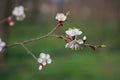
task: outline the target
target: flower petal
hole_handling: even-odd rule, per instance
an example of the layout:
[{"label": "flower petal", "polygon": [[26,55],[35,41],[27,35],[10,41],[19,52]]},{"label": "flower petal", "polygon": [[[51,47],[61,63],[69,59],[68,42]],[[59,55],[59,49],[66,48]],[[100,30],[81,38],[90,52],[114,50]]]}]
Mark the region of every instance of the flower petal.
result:
[{"label": "flower petal", "polygon": [[57,13],[57,14],[55,18],[56,20],[61,21],[65,21],[67,17],[67,16],[62,13]]},{"label": "flower petal", "polygon": [[22,6],[18,6],[14,8],[12,12],[13,15],[17,17],[16,18],[17,20],[21,20],[21,21],[25,18],[24,7]]},{"label": "flower petal", "polygon": [[41,58],[45,58],[46,54],[44,53],[40,53],[40,56]]},{"label": "flower petal", "polygon": [[83,44],[83,42],[80,38],[78,41],[79,44]]},{"label": "flower petal", "polygon": [[7,44],[5,42],[1,42],[0,45],[2,47],[3,47]]},{"label": "flower petal", "polygon": [[38,58],[38,62],[41,63],[42,63],[43,59],[42,61],[42,58]]},{"label": "flower petal", "polygon": [[46,59],[49,59],[50,57],[50,55],[48,54],[46,54]]},{"label": "flower petal", "polygon": [[81,35],[82,33],[83,32],[76,28],[72,29],[70,28],[66,31],[65,32],[66,34],[71,36],[72,38],[72,36]]},{"label": "flower petal", "polygon": [[85,36],[84,35],[83,40],[86,40],[88,38]]},{"label": "flower petal", "polygon": [[51,59],[47,59],[47,63],[49,64],[53,61]]}]

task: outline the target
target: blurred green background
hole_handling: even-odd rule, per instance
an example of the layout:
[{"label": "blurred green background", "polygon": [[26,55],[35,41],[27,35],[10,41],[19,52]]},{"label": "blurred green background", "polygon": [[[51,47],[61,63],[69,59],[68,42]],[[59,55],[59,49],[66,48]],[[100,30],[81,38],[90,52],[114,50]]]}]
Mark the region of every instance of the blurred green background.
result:
[{"label": "blurred green background", "polygon": [[[56,25],[55,16],[57,12],[67,12],[69,9],[71,12],[71,14],[67,20],[64,24],[64,26],[59,28],[55,33],[58,34],[65,35],[65,30],[66,30],[70,27],[75,27],[80,29],[84,33],[79,37],[82,38],[85,34],[87,37],[87,43],[96,44],[103,44],[107,45],[107,47],[98,49],[95,51],[91,50],[89,47],[83,48],[85,49],[75,51],[70,49],[67,49],[63,46],[65,46],[65,42],[64,40],[51,37],[46,38],[27,44],[27,46],[38,58],[40,53],[41,52],[50,53],[52,59],[52,63],[49,65],[45,66],[43,70],[42,71],[38,71],[39,63],[35,60],[28,54],[24,51],[24,49],[18,46],[7,48],[4,53],[0,54],[1,55],[0,64],[0,80],[120,80],[120,45],[119,41],[120,39],[119,35],[120,29],[119,23],[120,19],[119,10],[119,1],[117,0],[108,0],[110,1],[102,0],[91,0],[93,1],[85,0],[31,0],[10,0],[1,0],[0,3],[0,18],[1,20],[10,14],[14,6],[19,5],[23,5],[27,8],[26,15],[27,16],[25,20],[21,22],[17,21],[14,18],[15,24],[15,26],[11,27],[6,24],[8,23],[2,24],[0,26],[0,36],[9,44],[22,41],[36,37],[41,36],[47,33]],[[4,8],[4,10],[1,9]]]}]

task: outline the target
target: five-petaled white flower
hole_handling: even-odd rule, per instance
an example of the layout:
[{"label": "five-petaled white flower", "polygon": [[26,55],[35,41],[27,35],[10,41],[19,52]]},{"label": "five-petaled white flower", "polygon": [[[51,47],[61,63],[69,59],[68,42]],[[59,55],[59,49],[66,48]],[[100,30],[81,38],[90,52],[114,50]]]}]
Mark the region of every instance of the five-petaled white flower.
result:
[{"label": "five-petaled white flower", "polygon": [[71,29],[73,28],[70,28],[66,31],[65,32],[66,34],[71,37],[74,36],[83,34],[81,33],[83,32],[78,29],[76,28]]},{"label": "five-petaled white flower", "polygon": [[1,40],[1,37],[0,40],[0,53],[5,46],[7,44]]},{"label": "five-petaled white flower", "polygon": [[50,64],[52,61],[49,54],[41,53],[40,52],[40,57],[38,59],[39,64],[40,62],[39,70],[42,70],[42,67],[46,65],[46,64]]},{"label": "five-petaled white flower", "polygon": [[61,21],[65,21],[67,18],[67,16],[62,13],[57,13],[56,17],[55,18],[56,20]]},{"label": "five-petaled white flower", "polygon": [[66,43],[65,48],[71,48],[71,49],[75,48],[76,49],[74,50],[79,49],[79,45],[83,44],[83,41],[81,39],[77,40],[76,39],[70,42]]},{"label": "five-petaled white flower", "polygon": [[17,6],[13,9],[12,13],[15,17],[16,15],[16,19],[22,21],[26,16],[24,12],[24,7],[22,6]]}]

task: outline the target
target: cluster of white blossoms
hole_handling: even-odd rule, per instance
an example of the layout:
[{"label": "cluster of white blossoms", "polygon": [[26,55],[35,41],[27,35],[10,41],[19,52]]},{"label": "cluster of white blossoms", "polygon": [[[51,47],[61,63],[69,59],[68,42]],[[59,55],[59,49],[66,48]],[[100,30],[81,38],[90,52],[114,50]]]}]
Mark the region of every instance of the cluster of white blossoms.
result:
[{"label": "cluster of white blossoms", "polygon": [[1,40],[1,37],[0,40],[0,53],[2,51],[6,44],[6,43]]},{"label": "cluster of white blossoms", "polygon": [[25,11],[23,6],[17,6],[13,9],[12,13],[15,17],[16,15],[16,20],[21,21],[26,17],[25,13],[23,12]]},{"label": "cluster of white blossoms", "polygon": [[52,61],[49,54],[41,53],[40,54],[40,55],[38,59],[39,64],[40,62],[39,70],[42,70],[43,66],[47,65],[45,64],[50,64]]},{"label": "cluster of white blossoms", "polygon": [[82,31],[78,30],[80,29],[74,28],[69,28],[66,32],[65,30],[66,36],[66,38],[69,40],[66,40],[66,43],[65,48],[69,48],[74,49],[75,47],[75,50],[80,48],[79,47],[79,46],[85,43],[86,39],[86,37],[85,35],[82,39],[78,39],[77,41],[77,36],[82,34]]},{"label": "cluster of white blossoms", "polygon": [[[66,32],[65,30],[66,36],[66,38],[68,38],[68,40],[66,40],[66,43],[65,48],[71,48],[71,49],[75,48],[75,50],[80,48],[79,47],[80,45],[85,43],[86,39],[86,37],[85,35],[82,39],[78,39],[77,41],[77,36],[82,34],[82,31],[78,30],[80,29],[74,28],[69,28]],[[57,20],[58,26],[63,26],[63,22],[67,19],[67,17],[69,14],[69,12],[67,12],[66,15],[62,13],[57,13],[56,17],[54,18]]]}]

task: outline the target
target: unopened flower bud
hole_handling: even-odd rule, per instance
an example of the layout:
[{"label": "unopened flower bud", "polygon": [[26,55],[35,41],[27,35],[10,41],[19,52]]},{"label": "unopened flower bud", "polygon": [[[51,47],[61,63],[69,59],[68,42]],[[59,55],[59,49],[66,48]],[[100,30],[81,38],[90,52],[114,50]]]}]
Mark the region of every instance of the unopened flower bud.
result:
[{"label": "unopened flower bud", "polygon": [[43,69],[43,65],[41,64],[40,63],[39,70],[41,71]]},{"label": "unopened flower bud", "polygon": [[83,40],[86,40],[87,39],[85,35],[83,38]]},{"label": "unopened flower bud", "polygon": [[66,38],[70,38],[70,36],[66,34],[65,38],[66,36]]},{"label": "unopened flower bud", "polygon": [[82,39],[84,43],[85,43],[87,39],[85,35]]},{"label": "unopened flower bud", "polygon": [[12,20],[12,16],[9,16],[7,19],[7,20],[9,24]]},{"label": "unopened flower bud", "polygon": [[15,23],[12,21],[10,22],[9,23],[10,26],[14,26]]}]

